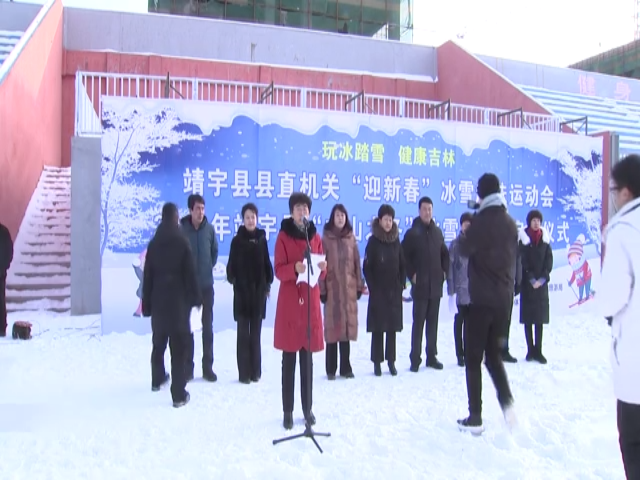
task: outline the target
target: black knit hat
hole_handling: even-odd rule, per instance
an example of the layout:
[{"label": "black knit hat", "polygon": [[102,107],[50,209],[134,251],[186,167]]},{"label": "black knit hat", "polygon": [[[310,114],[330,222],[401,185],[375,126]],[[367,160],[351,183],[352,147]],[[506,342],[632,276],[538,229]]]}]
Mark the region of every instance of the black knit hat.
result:
[{"label": "black knit hat", "polygon": [[289,205],[290,213],[293,213],[293,210],[296,205],[300,205],[302,204],[307,205],[310,213],[312,205],[312,201],[309,196],[305,194],[300,192],[296,192],[291,195],[289,199]]},{"label": "black knit hat", "polygon": [[500,181],[496,175],[491,173],[484,173],[478,181],[477,190],[477,194],[480,199],[483,199],[493,194],[501,193]]},{"label": "black knit hat", "polygon": [[542,224],[543,218],[542,214],[539,210],[535,210],[535,209],[530,211],[527,215],[526,220],[527,227],[530,227],[533,219],[538,219]]},{"label": "black knit hat", "polygon": [[378,211],[378,219],[382,219],[385,215],[389,215],[392,219],[395,218],[395,211],[393,207],[391,205],[387,204],[382,204],[384,205],[381,205]]},{"label": "black knit hat", "polygon": [[465,222],[471,222],[473,218],[473,214],[469,212],[466,212],[462,214],[460,218],[460,226]]}]

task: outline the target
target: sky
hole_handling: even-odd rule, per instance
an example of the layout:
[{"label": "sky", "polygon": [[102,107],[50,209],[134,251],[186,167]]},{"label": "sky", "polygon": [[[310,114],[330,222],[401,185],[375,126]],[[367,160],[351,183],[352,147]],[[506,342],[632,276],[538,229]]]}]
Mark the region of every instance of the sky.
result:
[{"label": "sky", "polygon": [[[450,39],[454,39],[472,53],[494,56],[553,66],[565,66],[632,41],[634,36],[634,5],[637,0],[608,0],[604,9],[600,0],[422,0],[414,0],[414,43],[433,46],[439,45]],[[147,12],[148,0],[64,0],[64,4],[68,6],[109,10],[137,12]],[[32,3],[43,3],[43,0],[20,0]]]}]

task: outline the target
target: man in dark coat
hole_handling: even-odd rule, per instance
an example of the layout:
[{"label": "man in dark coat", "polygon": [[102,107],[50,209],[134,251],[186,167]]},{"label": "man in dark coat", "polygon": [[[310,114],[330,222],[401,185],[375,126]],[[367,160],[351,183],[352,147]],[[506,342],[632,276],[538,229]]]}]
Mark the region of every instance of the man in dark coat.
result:
[{"label": "man in dark coat", "polygon": [[171,374],[172,378],[171,391],[174,407],[178,408],[187,404],[191,396],[186,390],[187,376],[186,368],[188,351],[191,335],[190,315],[192,307],[201,306],[200,291],[198,285],[189,243],[181,233],[178,224],[179,216],[176,204],[168,203],[163,206],[161,223],[148,246],[144,271],[142,308],[144,317],[151,317],[153,346],[151,358],[152,378],[152,390],[156,391],[169,380],[164,367],[164,354],[168,342],[171,354]]},{"label": "man in dark coat", "polygon": [[[213,363],[214,359],[213,310],[214,303],[213,270],[218,258],[218,244],[215,230],[205,215],[205,202],[203,197],[197,194],[193,194],[188,197],[188,206],[190,214],[181,219],[180,223],[182,231],[190,243],[203,303],[202,314],[202,339],[203,349],[202,366],[203,378],[211,383],[217,381],[217,376],[213,370]],[[187,363],[188,370],[187,374],[188,382],[194,378],[194,338],[192,334],[190,342]]]},{"label": "man in dark coat", "polygon": [[13,242],[9,231],[7,227],[0,223],[0,337],[5,337],[7,328],[6,288],[6,283],[7,273],[13,259]]},{"label": "man in dark coat", "polygon": [[475,433],[482,433],[482,375],[481,368],[483,357],[497,392],[498,400],[508,423],[512,425],[515,421],[513,410],[513,398],[501,355],[505,326],[508,321],[515,283],[515,267],[518,232],[516,224],[507,212],[505,200],[501,192],[499,179],[493,174],[486,173],[479,179],[477,189],[480,204],[477,212],[458,245],[461,254],[469,258],[468,272],[470,301],[469,318],[465,323],[464,342],[466,377],[469,407],[469,417],[457,421],[460,428]]},{"label": "man in dark coat", "polygon": [[449,270],[449,252],[442,232],[433,219],[433,203],[429,197],[424,197],[419,200],[419,216],[413,222],[412,226],[406,233],[402,242],[403,251],[406,263],[406,271],[412,285],[411,294],[413,301],[413,316],[412,335],[410,359],[412,372],[418,372],[421,362],[422,336],[426,326],[426,366],[439,370],[444,366],[437,360],[437,338],[440,302],[443,294],[443,288],[445,277]]}]

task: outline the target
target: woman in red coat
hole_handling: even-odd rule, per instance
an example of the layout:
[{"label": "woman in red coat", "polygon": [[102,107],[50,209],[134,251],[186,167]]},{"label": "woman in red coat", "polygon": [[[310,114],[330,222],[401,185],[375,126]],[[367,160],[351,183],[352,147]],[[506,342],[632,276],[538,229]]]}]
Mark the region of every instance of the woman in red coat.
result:
[{"label": "woman in red coat", "polygon": [[[306,422],[311,425],[315,424],[315,418],[312,412],[312,399],[309,395],[312,385],[312,377],[307,372],[312,369],[312,353],[322,351],[324,347],[323,328],[321,313],[320,290],[318,284],[309,290],[306,282],[297,284],[299,274],[306,278],[305,251],[307,247],[306,234],[308,234],[312,254],[323,254],[321,237],[317,233],[315,225],[310,220],[307,224],[306,233],[304,220],[310,213],[312,201],[308,196],[302,193],[294,193],[289,200],[289,206],[291,217],[283,220],[275,245],[274,262],[275,277],[280,281],[274,329],[274,347],[282,352],[282,396],[284,417],[283,424],[285,429],[293,429],[293,417],[296,359],[298,353],[300,360],[301,398],[304,417]],[[309,349],[307,334],[307,320],[308,304],[311,312],[311,344]],[[326,262],[320,262],[316,267],[322,272],[321,279],[325,276]]]}]

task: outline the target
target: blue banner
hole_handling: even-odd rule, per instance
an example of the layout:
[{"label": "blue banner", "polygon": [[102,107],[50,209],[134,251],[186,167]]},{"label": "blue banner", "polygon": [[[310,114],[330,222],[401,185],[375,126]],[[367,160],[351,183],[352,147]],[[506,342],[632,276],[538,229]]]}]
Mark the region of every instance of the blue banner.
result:
[{"label": "blue banner", "polygon": [[[419,198],[427,196],[433,200],[435,218],[449,243],[458,233],[459,219],[469,200],[476,200],[476,180],[487,171],[499,176],[513,218],[523,223],[529,210],[540,209],[554,249],[565,249],[578,239],[595,255],[599,254],[601,214],[602,140],[598,138],[439,121],[425,121],[314,110],[204,102],[104,98],[103,103],[103,123],[102,254],[141,255],[157,225],[162,202],[173,201],[186,213],[187,196],[196,192],[206,200],[206,215],[217,231],[221,256],[227,255],[231,239],[241,223],[240,211],[243,203],[254,202],[259,208],[259,226],[266,230],[272,252],[281,220],[289,215],[288,198],[295,191],[305,192],[314,200],[311,214],[317,226],[325,223],[334,204],[342,202],[346,207],[362,250],[370,234],[370,222],[383,202],[394,206],[401,235],[417,215]],[[557,256],[556,266],[567,265],[566,255]]]}]

